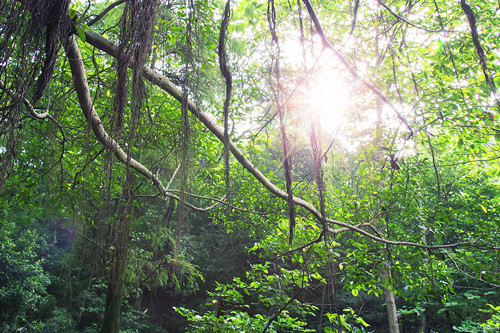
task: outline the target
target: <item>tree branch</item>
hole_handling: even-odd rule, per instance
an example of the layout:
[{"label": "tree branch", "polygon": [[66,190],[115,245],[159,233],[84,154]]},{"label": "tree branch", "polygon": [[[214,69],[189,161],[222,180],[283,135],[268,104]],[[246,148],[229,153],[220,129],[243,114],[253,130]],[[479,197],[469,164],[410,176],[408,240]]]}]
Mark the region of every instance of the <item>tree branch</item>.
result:
[{"label": "tree branch", "polygon": [[47,118],[49,116],[49,112],[47,111],[40,113],[36,112],[36,111],[28,100],[24,97],[20,95],[8,88],[4,82],[0,80],[0,89],[4,90],[8,96],[12,97],[14,100],[18,101],[22,101],[30,113],[34,118],[41,119]]},{"label": "tree branch", "polygon": [[[225,200],[226,196],[225,194],[221,199],[211,197],[203,196],[187,192],[185,192],[185,195],[195,198],[200,199],[207,200],[216,202],[214,204],[205,208],[196,207],[192,205],[185,204],[197,211],[207,211],[211,209],[220,204],[230,208],[238,211],[252,214],[261,215],[265,216],[271,214],[268,212],[260,212],[246,209],[230,204]],[[158,195],[136,195],[135,198],[158,198]],[[172,193],[170,192],[180,193],[180,190],[167,189],[168,193],[167,196],[177,199],[177,196],[173,195],[168,195]],[[332,229],[332,231],[343,230],[341,229]]]},{"label": "tree branch", "polygon": [[25,97],[20,95],[8,88],[4,82],[0,80],[0,89],[5,90],[6,94],[15,100],[20,101],[24,104],[29,111],[31,116],[37,119],[42,120],[47,118],[55,124],[58,128],[61,133],[62,137],[62,141],[61,145],[62,147],[62,151],[58,161],[54,163],[52,167],[49,168],[47,172],[51,170],[55,165],[61,161],[65,150],[66,135],[62,126],[55,118],[50,115],[48,110],[42,113],[38,113],[33,107],[29,101]]},{"label": "tree branch", "polygon": [[13,98],[13,99],[18,101],[22,101],[23,103],[29,111],[32,116],[37,119],[43,119],[47,118],[51,120],[59,129],[63,138],[63,146],[66,139],[66,137],[63,129],[60,123],[56,120],[50,115],[48,110],[42,113],[38,113],[31,104],[25,97],[21,96],[6,86],[4,82],[0,80],[0,89],[5,90],[6,94]]},{"label": "tree branch", "polygon": [[93,25],[103,18],[105,15],[115,7],[125,2],[125,0],[120,0],[110,5],[102,12],[93,19],[87,24],[89,27]]},{"label": "tree branch", "polygon": [[398,20],[403,22],[418,29],[421,29],[428,32],[438,33],[443,32],[450,32],[452,31],[438,30],[430,29],[428,28],[419,26],[409,21],[397,14],[389,8],[386,4],[379,0],[378,3],[383,7],[392,15]]},{"label": "tree branch", "polygon": [[93,105],[86,77],[85,71],[79,49],[74,37],[70,36],[66,41],[65,46],[65,50],[68,58],[75,87],[81,108],[94,133],[103,146],[113,152],[119,161],[132,168],[145,177],[151,180],[156,186],[162,194],[166,194],[165,188],[159,178],[148,169],[140,163],[126,154],[116,141],[106,132],[98,115]]},{"label": "tree branch", "polygon": [[[129,165],[154,183],[160,190],[163,195],[167,195],[177,199],[178,197],[166,191],[160,180],[141,164],[127,156],[114,140],[105,132],[92,105],[85,105],[85,110],[90,107],[93,112],[86,116],[92,123],[92,127],[102,144],[109,144],[121,162],[130,164]],[[381,238],[350,224],[332,219],[326,218],[328,223],[356,232],[373,240],[390,245],[403,245],[429,249],[453,248],[467,246],[482,248],[486,247],[468,242],[442,245],[428,245],[404,241],[394,241]],[[271,193],[286,201],[288,197],[286,192],[275,185],[260,172],[234,143],[231,139],[228,144],[231,152],[241,165]],[[167,77],[144,65],[142,73],[144,77],[182,103],[183,98],[182,93]],[[224,131],[212,121],[209,116],[198,107],[192,99],[188,98],[187,106],[191,113],[205,125],[220,141],[224,142]],[[102,36],[90,30],[86,30],[86,42],[112,56],[116,57],[118,53],[118,47]],[[293,196],[293,203],[302,207],[311,213],[319,221],[323,220],[320,213],[311,203],[301,198]],[[72,66],[82,66],[75,72],[82,72],[83,67],[80,55],[69,54],[70,59],[78,56],[78,60],[69,61]],[[394,108],[383,94],[375,88],[372,87],[383,100]],[[86,82],[75,82],[75,85],[86,85]],[[90,98],[84,98],[84,103],[90,103]],[[328,228],[328,232],[336,232],[335,229]],[[71,38],[75,48],[77,48],[75,40]],[[412,133],[411,129],[405,120],[401,118],[408,127]],[[354,71],[358,78],[360,76]],[[365,81],[367,86],[371,86]]]}]

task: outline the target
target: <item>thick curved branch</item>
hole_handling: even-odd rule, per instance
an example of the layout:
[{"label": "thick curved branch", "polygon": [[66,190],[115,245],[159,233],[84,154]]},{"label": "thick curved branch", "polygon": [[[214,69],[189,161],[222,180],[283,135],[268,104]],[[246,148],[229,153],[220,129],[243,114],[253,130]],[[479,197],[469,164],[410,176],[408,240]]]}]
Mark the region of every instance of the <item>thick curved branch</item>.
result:
[{"label": "thick curved branch", "polygon": [[[106,134],[91,104],[90,96],[87,89],[88,98],[84,98],[94,112],[86,117],[92,118],[88,121],[93,121],[92,128],[96,127],[98,137],[101,143],[111,143],[116,156],[124,163],[129,163],[130,166],[145,176],[153,181],[155,185],[159,188],[163,195],[167,195],[174,197],[170,192],[168,195],[160,180],[155,176],[146,168],[131,158],[127,159],[126,155],[116,142]],[[284,200],[288,199],[287,193],[275,185],[260,172],[243,153],[231,139],[228,144],[231,152],[241,165],[271,193]],[[327,222],[358,233],[376,241],[391,245],[405,245],[428,249],[452,248],[456,247],[465,246],[483,247],[469,242],[434,246],[404,241],[392,241],[376,236],[353,225],[343,222],[327,218]],[[144,77],[182,103],[183,97],[182,92],[165,76],[152,70],[151,68],[144,66],[142,72]],[[191,113],[196,117],[222,142],[224,142],[224,135],[223,130],[212,121],[209,116],[198,107],[192,99],[188,98],[187,102],[187,106]],[[86,31],[86,42],[106,53],[114,57],[118,55],[118,47],[102,36],[90,30]],[[295,204],[302,207],[311,213],[318,221],[322,220],[320,212],[310,203],[301,198],[293,196],[293,201]],[[78,60],[74,66],[78,64],[83,67],[81,59],[78,52]],[[327,228],[329,232],[335,232],[336,229]],[[97,117],[97,120],[93,120],[92,117]],[[390,104],[387,100],[384,95],[384,99]],[[80,68],[78,72],[83,71]],[[72,39],[75,44],[77,43]]]},{"label": "thick curved branch", "polygon": [[85,117],[90,125],[94,133],[103,146],[114,153],[118,160],[132,168],[145,177],[151,180],[156,186],[162,194],[166,193],[164,186],[157,176],[139,162],[127,155],[115,140],[106,132],[98,115],[93,105],[80,52],[74,36],[70,36],[66,41],[65,45],[65,49],[69,62],[73,79],[79,102]]},{"label": "thick curved branch", "polygon": [[[153,174],[149,169],[125,153],[116,141],[106,132],[98,115],[93,105],[85,74],[83,63],[78,46],[74,37],[70,36],[66,42],[65,48],[69,61],[75,87],[81,108],[95,135],[104,147],[112,151],[119,161],[130,167],[145,177],[151,180],[158,189],[162,195],[181,201],[178,196],[167,191],[163,184],[157,175]],[[218,203],[206,208],[200,208],[185,202],[184,204],[196,211],[207,211],[213,209]]]}]

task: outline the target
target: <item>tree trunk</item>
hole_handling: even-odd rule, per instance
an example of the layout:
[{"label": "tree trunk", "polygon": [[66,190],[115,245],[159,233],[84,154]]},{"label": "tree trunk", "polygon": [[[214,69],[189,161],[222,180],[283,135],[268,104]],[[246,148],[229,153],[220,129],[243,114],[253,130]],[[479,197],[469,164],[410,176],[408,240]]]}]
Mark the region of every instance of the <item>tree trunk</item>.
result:
[{"label": "tree trunk", "polygon": [[124,285],[124,275],[127,261],[130,235],[130,225],[128,215],[124,212],[121,218],[114,252],[113,255],[113,262],[110,274],[110,279],[108,286],[103,324],[101,331],[103,333],[119,333],[123,285]]},{"label": "tree trunk", "polygon": [[119,223],[114,229],[116,239],[114,243],[114,248],[107,293],[105,310],[101,333],[118,333],[120,328],[120,321],[121,307],[123,295],[124,279],[128,256],[131,230],[131,217],[133,213],[133,195],[132,190],[135,178],[128,172],[127,178],[124,190],[124,194],[128,198],[123,208]]},{"label": "tree trunk", "polygon": [[417,333],[425,333],[426,323],[426,319],[425,310],[423,310],[420,314],[420,318],[419,325],[417,329]]},{"label": "tree trunk", "polygon": [[[388,318],[389,332],[392,333],[399,333],[399,327],[395,297],[394,293],[391,289],[386,287],[391,285],[390,276],[390,263],[387,261],[382,264],[380,273],[383,291],[386,304]],[[382,111],[384,104],[380,98],[377,98],[376,103],[377,116],[376,127],[376,135],[374,144],[378,152],[374,157],[374,161],[380,163],[380,157],[384,154],[382,150],[380,150],[382,133],[381,123],[382,121]],[[379,55],[378,48],[379,50],[378,30],[377,26],[376,39],[376,55],[379,59]],[[387,236],[388,229],[386,220],[385,231]],[[380,211],[383,209],[382,205],[376,209]],[[387,257],[387,252],[383,250],[384,257]],[[381,62],[377,66],[377,71],[380,64]],[[380,183],[378,186],[380,191]]]},{"label": "tree trunk", "polygon": [[388,318],[389,330],[390,333],[399,333],[399,325],[397,315],[397,311],[394,292],[390,289],[386,287],[390,282],[390,267],[388,267],[388,264],[384,264],[380,272],[383,285],[382,287],[386,304]]},{"label": "tree trunk", "polygon": [[[385,261],[382,265],[380,272],[382,285],[381,287],[383,291],[386,304],[388,318],[389,332],[392,333],[399,333],[399,327],[395,297],[394,293],[391,288],[386,287],[391,285],[390,275],[391,269],[389,261]],[[381,163],[381,157],[384,153],[381,148],[382,144],[382,129],[381,125],[382,121],[382,110],[385,102],[380,97],[376,99],[377,120],[376,123],[376,135],[374,144],[378,152],[376,154],[373,159],[377,163]],[[380,58],[379,51],[379,34],[378,27],[375,27],[376,31],[375,46],[376,46],[375,55],[378,60],[376,67],[377,72],[384,58]],[[387,238],[388,232],[387,215],[384,228]],[[377,211],[383,211],[383,207],[379,201],[379,206],[377,207]],[[384,257],[387,257],[387,251],[382,251]],[[380,191],[380,182],[378,185]],[[379,222],[377,218],[377,225]]]}]

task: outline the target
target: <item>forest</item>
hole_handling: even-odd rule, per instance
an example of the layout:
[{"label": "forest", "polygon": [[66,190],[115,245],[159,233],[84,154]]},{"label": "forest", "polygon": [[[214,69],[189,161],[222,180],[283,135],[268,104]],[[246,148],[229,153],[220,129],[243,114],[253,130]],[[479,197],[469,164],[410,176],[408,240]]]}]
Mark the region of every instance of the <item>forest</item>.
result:
[{"label": "forest", "polygon": [[326,332],[407,333],[500,332],[500,2],[491,0],[84,0],[0,0],[0,332]]}]

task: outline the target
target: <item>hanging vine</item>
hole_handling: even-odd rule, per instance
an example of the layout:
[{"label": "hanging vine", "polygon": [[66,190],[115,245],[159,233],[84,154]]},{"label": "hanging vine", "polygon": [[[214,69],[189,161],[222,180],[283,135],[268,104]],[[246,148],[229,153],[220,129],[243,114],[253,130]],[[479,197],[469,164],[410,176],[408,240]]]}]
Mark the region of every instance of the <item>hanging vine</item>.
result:
[{"label": "hanging vine", "polygon": [[280,81],[280,64],[279,60],[280,56],[280,49],[278,36],[276,32],[276,12],[274,0],[268,1],[267,17],[270,28],[273,43],[276,49],[274,65],[274,72],[276,83],[274,91],[274,95],[277,106],[277,112],[279,116],[281,137],[283,152],[283,164],[285,172],[285,176],[287,197],[289,221],[289,245],[293,243],[294,230],[296,222],[296,217],[295,206],[293,200],[293,195],[291,171],[291,151],[286,133],[285,112],[285,107],[281,100],[281,91],[282,89]]},{"label": "hanging vine", "polygon": [[[157,4],[157,0],[132,0],[127,1],[121,21],[122,25],[119,48],[117,74],[117,90],[115,108],[117,117],[116,126],[118,130],[122,128],[125,108],[127,102],[128,82],[128,75],[127,70],[130,66],[133,70],[132,87],[132,113],[137,112],[141,108],[143,100],[145,96],[145,88],[142,79],[142,69],[152,50],[152,40],[154,21],[154,14]],[[133,114],[134,118],[139,114]]]},{"label": "hanging vine", "polygon": [[220,32],[218,50],[219,61],[221,74],[225,78],[226,84],[226,97],[225,97],[223,114],[224,122],[224,150],[225,172],[226,189],[228,194],[227,198],[230,203],[230,176],[229,153],[229,109],[231,100],[232,86],[232,78],[227,61],[227,53],[225,49],[227,31],[230,15],[230,0],[228,0],[226,4],[221,25]]}]

